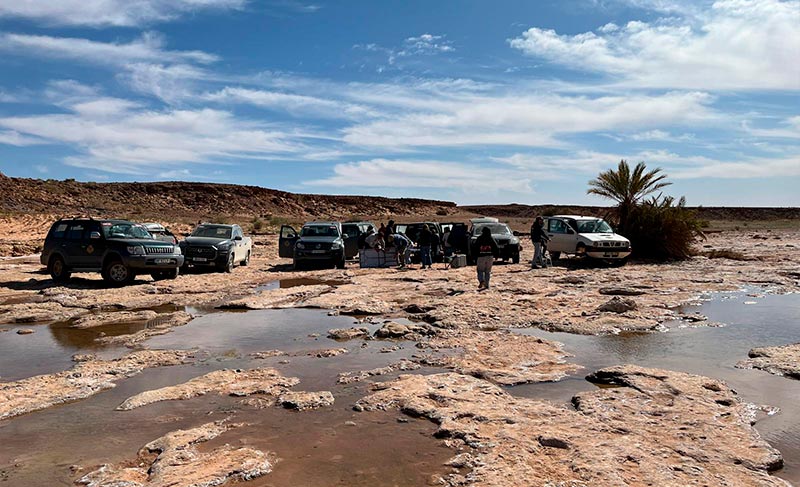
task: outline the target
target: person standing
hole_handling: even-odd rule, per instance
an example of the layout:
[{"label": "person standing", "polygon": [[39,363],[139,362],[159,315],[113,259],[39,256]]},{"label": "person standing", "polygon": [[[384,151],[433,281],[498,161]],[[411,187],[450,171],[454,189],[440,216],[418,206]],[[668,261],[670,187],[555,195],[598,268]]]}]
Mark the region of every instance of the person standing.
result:
[{"label": "person standing", "polygon": [[421,261],[423,269],[432,267],[432,258],[431,253],[433,241],[433,235],[428,225],[424,224],[420,233],[417,242],[420,248]]},{"label": "person standing", "polygon": [[542,217],[537,217],[534,221],[531,227],[531,238],[534,248],[534,257],[532,263],[532,268],[540,268],[544,266],[544,261],[543,248],[549,240],[549,238],[544,228],[544,221]]},{"label": "person standing", "polygon": [[453,252],[451,243],[450,242],[450,237],[452,228],[448,227],[448,228],[444,233],[442,237],[443,250],[445,258],[450,258]]},{"label": "person standing", "polygon": [[496,242],[492,236],[491,231],[489,227],[483,227],[481,234],[474,243],[473,254],[477,256],[477,275],[479,282],[478,290],[485,289],[489,289],[492,266],[495,258],[499,257],[499,248]]}]

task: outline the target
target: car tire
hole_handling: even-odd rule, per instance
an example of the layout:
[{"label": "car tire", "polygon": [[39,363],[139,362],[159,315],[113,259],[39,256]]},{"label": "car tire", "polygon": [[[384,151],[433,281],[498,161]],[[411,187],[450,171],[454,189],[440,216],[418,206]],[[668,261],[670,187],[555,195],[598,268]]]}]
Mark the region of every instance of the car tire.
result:
[{"label": "car tire", "polygon": [[103,269],[102,275],[104,279],[112,285],[120,286],[132,283],[136,276],[134,272],[120,260],[109,260],[106,264]]},{"label": "car tire", "polygon": [[231,252],[225,265],[222,270],[226,273],[232,273],[235,266],[235,264],[233,252]]},{"label": "car tire", "polygon": [[62,257],[56,255],[49,260],[47,269],[53,281],[58,282],[66,282],[70,277],[71,273],[69,269],[66,265]]},{"label": "car tire", "polygon": [[610,262],[612,267],[622,267],[626,265],[628,259],[626,258],[622,259],[618,259]]},{"label": "car tire", "polygon": [[336,262],[335,267],[339,269],[345,269],[346,265],[346,261],[344,256],[344,254],[338,262]]},{"label": "car tire", "polygon": [[576,255],[581,256],[586,256],[586,245],[582,243],[579,243],[576,248]]},{"label": "car tire", "polygon": [[293,261],[292,266],[293,270],[298,271],[299,271],[303,270],[304,266],[304,264],[302,261],[294,260]]},{"label": "car tire", "polygon": [[519,264],[520,262],[520,255],[521,254],[517,253],[512,256],[512,260],[513,264]]},{"label": "car tire", "polygon": [[551,260],[555,261],[560,259],[561,257],[561,252],[550,252]]},{"label": "car tire", "polygon": [[249,250],[246,254],[245,258],[241,263],[240,265],[243,266],[248,266],[250,261],[250,252]]}]

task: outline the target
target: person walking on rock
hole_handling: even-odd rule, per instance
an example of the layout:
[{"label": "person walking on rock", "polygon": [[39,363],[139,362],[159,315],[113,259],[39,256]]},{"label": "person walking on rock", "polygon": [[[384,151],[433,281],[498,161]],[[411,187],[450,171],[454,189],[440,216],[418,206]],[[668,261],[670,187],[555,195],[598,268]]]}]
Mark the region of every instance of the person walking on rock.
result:
[{"label": "person walking on rock", "polygon": [[549,240],[549,238],[544,228],[544,221],[542,217],[537,217],[531,227],[531,238],[534,248],[534,257],[532,263],[532,268],[540,268],[544,266],[544,261],[543,248]]},{"label": "person walking on rock", "polygon": [[483,227],[481,234],[475,241],[473,251],[477,258],[477,275],[479,283],[478,290],[489,289],[492,266],[495,258],[499,256],[499,248],[496,242],[492,236],[491,231],[489,227]]}]

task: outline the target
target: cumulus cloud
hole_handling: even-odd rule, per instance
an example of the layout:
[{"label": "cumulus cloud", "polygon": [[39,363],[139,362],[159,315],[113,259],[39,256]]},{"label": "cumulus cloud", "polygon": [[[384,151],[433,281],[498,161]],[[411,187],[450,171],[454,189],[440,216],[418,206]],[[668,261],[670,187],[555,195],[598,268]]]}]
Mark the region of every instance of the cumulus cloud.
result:
[{"label": "cumulus cloud", "polygon": [[247,0],[12,0],[0,2],[0,17],[28,19],[50,25],[106,27],[111,26],[134,26],[171,20],[183,15],[202,10],[242,9]]},{"label": "cumulus cloud", "polygon": [[710,90],[795,90],[800,89],[800,65],[796,62],[800,47],[800,0],[718,0],[712,7],[690,17],[671,17],[652,22],[632,21],[623,26],[604,25],[596,32],[587,32],[574,35],[561,35],[553,30],[533,27],[508,42],[512,47],[528,54],[579,70],[602,73],[619,82],[641,87],[676,88]]}]

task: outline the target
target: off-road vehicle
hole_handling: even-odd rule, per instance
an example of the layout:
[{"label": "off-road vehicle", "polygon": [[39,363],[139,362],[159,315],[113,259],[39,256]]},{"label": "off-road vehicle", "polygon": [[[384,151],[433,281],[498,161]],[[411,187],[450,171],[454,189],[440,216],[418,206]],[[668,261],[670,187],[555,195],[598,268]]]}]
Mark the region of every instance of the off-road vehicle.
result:
[{"label": "off-road vehicle", "polygon": [[544,218],[544,228],[550,239],[547,246],[551,256],[555,261],[563,254],[570,254],[587,257],[623,266],[631,252],[630,240],[615,233],[611,226],[601,218],[571,215],[557,215]]},{"label": "off-road vehicle", "polygon": [[236,264],[244,266],[249,265],[252,249],[252,240],[243,234],[241,227],[235,224],[225,224],[203,223],[196,227],[190,235],[179,243],[185,256],[185,266],[212,267],[225,272],[232,272]]},{"label": "off-road vehicle", "polygon": [[500,251],[500,258],[504,261],[510,260],[516,264],[520,262],[520,254],[522,250],[522,246],[519,238],[512,231],[507,224],[499,222],[496,218],[482,217],[484,218],[475,218],[470,220],[472,225],[469,233],[470,239],[470,243],[467,248],[468,252],[468,261],[475,264],[476,256],[472,255],[473,244],[486,226],[489,228],[497,244]]},{"label": "off-road vehicle", "polygon": [[178,246],[154,239],[142,225],[124,220],[97,220],[89,218],[59,219],[52,226],[45,240],[40,260],[47,268],[54,281],[61,282],[68,280],[72,272],[100,272],[105,280],[115,285],[123,285],[132,282],[138,274],[148,273],[155,279],[171,279],[177,277],[184,258]]},{"label": "off-road vehicle", "polygon": [[340,268],[344,268],[346,264],[345,247],[345,240],[350,236],[342,233],[342,224],[338,222],[307,222],[298,233],[293,227],[286,225],[282,226],[279,241],[279,257],[292,258],[295,269],[299,269],[308,263],[323,263]]}]

